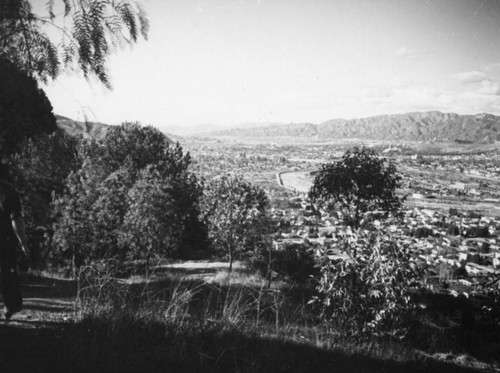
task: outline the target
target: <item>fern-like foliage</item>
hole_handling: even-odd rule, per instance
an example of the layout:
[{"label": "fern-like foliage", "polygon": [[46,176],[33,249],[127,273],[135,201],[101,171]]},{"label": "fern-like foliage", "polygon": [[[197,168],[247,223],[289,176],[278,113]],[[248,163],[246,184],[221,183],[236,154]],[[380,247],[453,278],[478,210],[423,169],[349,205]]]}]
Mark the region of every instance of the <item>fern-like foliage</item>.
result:
[{"label": "fern-like foliage", "polygon": [[[1,0],[0,5],[0,57],[6,58],[30,75],[42,81],[55,78],[64,68],[73,67],[80,68],[86,78],[94,74],[106,87],[112,88],[107,67],[109,56],[119,47],[137,42],[141,36],[146,40],[149,30],[149,21],[143,7],[137,2],[126,0],[46,0],[46,14],[37,14],[33,11],[30,0]],[[55,28],[61,35],[60,41],[50,38],[46,32],[49,27]],[[61,26],[58,18],[69,19],[68,26]]]}]

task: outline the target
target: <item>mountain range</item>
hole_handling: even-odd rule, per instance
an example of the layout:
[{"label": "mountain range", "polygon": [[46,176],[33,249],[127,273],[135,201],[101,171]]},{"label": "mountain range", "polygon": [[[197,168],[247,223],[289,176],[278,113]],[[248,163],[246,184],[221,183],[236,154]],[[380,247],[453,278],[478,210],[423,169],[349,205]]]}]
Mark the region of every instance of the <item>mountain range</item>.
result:
[{"label": "mountain range", "polygon": [[500,117],[490,114],[461,115],[453,113],[444,113],[436,111],[429,112],[415,112],[403,114],[381,115],[358,119],[333,119],[320,124],[308,123],[299,123],[272,125],[249,128],[235,128],[209,133],[215,136],[248,137],[300,137],[330,139],[339,139],[352,138],[369,140],[438,141],[452,141],[469,143],[489,143],[500,140]]},{"label": "mountain range", "polygon": [[[436,111],[429,112],[415,112],[403,114],[381,115],[358,119],[334,119],[319,124],[309,123],[301,123],[281,124],[277,123],[247,124],[208,132],[198,133],[208,137],[213,136],[224,136],[242,138],[292,137],[327,139],[349,139],[407,141],[435,141],[442,142],[451,141],[467,143],[491,143],[500,140],[500,116],[485,113],[472,115],[461,115],[453,113],[444,113]],[[104,136],[110,125],[97,122],[79,122],[56,114],[58,126],[71,135],[80,135],[86,138],[100,138]],[[167,137],[171,139],[172,135],[168,133]],[[175,141],[178,136],[173,135]]]}]

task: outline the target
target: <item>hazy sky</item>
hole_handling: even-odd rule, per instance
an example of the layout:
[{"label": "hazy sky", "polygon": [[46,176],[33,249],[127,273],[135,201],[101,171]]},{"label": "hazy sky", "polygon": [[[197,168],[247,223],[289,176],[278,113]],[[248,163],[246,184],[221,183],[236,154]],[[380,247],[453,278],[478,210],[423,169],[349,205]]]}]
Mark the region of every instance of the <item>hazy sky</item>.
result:
[{"label": "hazy sky", "polygon": [[56,113],[80,120],[86,118],[112,124],[132,119],[163,128],[205,123],[280,122],[320,122],[335,118],[352,118],[383,114],[433,110],[466,114],[484,112],[500,114],[500,0],[202,0],[142,0],[152,23],[149,40],[114,54],[110,64],[113,90],[109,91],[96,82],[87,83],[78,76],[63,75],[45,88]]}]

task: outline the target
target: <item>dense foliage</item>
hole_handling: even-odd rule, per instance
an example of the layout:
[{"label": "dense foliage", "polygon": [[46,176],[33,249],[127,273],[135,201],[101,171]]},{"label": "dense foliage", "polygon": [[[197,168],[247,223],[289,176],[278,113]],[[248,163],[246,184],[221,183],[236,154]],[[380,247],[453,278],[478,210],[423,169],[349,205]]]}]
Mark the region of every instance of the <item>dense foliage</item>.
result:
[{"label": "dense foliage", "polygon": [[21,147],[20,151],[8,157],[8,161],[11,165],[11,171],[14,184],[22,196],[24,213],[27,232],[33,263],[41,266],[45,261],[49,249],[45,244],[45,237],[50,234],[53,221],[51,205],[53,198],[63,193],[68,175],[80,167],[80,163],[77,157],[77,150],[78,140],[67,135],[63,131],[59,130],[50,135],[42,135],[24,142]]},{"label": "dense foliage", "polygon": [[314,182],[309,194],[312,199],[321,205],[331,209],[336,205],[344,214],[347,220],[357,228],[360,224],[364,214],[369,211],[381,210],[386,213],[394,213],[400,209],[402,202],[396,194],[396,188],[400,186],[401,177],[398,173],[394,164],[390,163],[385,159],[379,157],[374,151],[364,147],[360,148],[356,147],[345,153],[340,161],[323,165],[315,177]]},{"label": "dense foliage", "polygon": [[53,133],[57,129],[55,116],[52,111],[52,106],[45,94],[38,86],[36,80],[26,74],[10,62],[0,57],[0,156],[5,156],[20,150],[24,140],[40,135]]},{"label": "dense foliage", "polygon": [[183,257],[190,251],[200,249],[204,242],[203,237],[195,243],[187,238],[186,231],[191,231],[199,226],[198,215],[198,201],[201,191],[196,177],[188,171],[191,156],[184,154],[180,145],[172,146],[164,135],[152,127],[143,127],[132,122],[111,128],[102,140],[84,142],[79,149],[79,156],[82,167],[68,175],[65,192],[54,203],[55,222],[53,240],[55,258],[73,261],[76,266],[103,258],[134,259],[147,259],[160,256]]},{"label": "dense foliage", "polygon": [[306,285],[314,281],[318,274],[316,254],[314,248],[307,244],[291,243],[285,245],[282,249],[274,249],[268,245],[258,248],[253,254],[251,258],[251,265],[265,277],[269,277],[269,270],[278,275],[292,282],[297,285]]},{"label": "dense foliage", "polygon": [[[48,78],[54,78],[61,72],[61,65],[74,67],[78,66],[87,78],[91,73],[109,88],[110,84],[107,68],[108,57],[115,48],[126,43],[131,44],[138,41],[139,36],[147,37],[149,23],[144,10],[139,3],[127,0],[120,1],[104,0],[58,1],[46,0],[45,12],[33,10],[32,1],[26,0],[3,0],[0,4],[0,57],[9,60],[28,74],[44,81]],[[53,35],[61,35],[60,39],[54,39]]]}]

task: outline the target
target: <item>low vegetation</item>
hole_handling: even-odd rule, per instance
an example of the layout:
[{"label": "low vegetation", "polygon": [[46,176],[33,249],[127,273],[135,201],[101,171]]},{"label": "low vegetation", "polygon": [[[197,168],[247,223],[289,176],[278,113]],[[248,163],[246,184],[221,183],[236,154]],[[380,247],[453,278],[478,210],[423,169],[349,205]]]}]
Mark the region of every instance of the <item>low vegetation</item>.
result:
[{"label": "low vegetation", "polygon": [[[51,325],[33,330],[11,326],[1,326],[3,336],[0,343],[3,366],[12,371],[83,371],[132,372],[173,370],[181,372],[203,371],[232,372],[273,372],[280,371],[303,372],[332,370],[342,372],[475,372],[474,368],[460,365],[460,358],[467,355],[447,355],[447,360],[437,358],[434,352],[455,350],[455,331],[451,325],[433,328],[420,326],[410,330],[428,341],[435,342],[424,347],[412,345],[415,340],[403,342],[392,339],[375,339],[361,340],[336,333],[326,327],[318,320],[315,306],[306,304],[310,294],[308,290],[288,286],[284,281],[268,290],[264,280],[248,283],[248,269],[241,265],[235,266],[231,284],[227,282],[227,275],[221,276],[221,282],[206,282],[166,273],[153,273],[137,281],[124,281],[113,277],[115,262],[107,261],[80,268],[78,275],[78,294],[73,323]],[[467,357],[468,366],[475,362],[473,358]],[[472,354],[473,350],[464,348],[462,352]],[[65,351],[57,355],[52,351]]]}]

